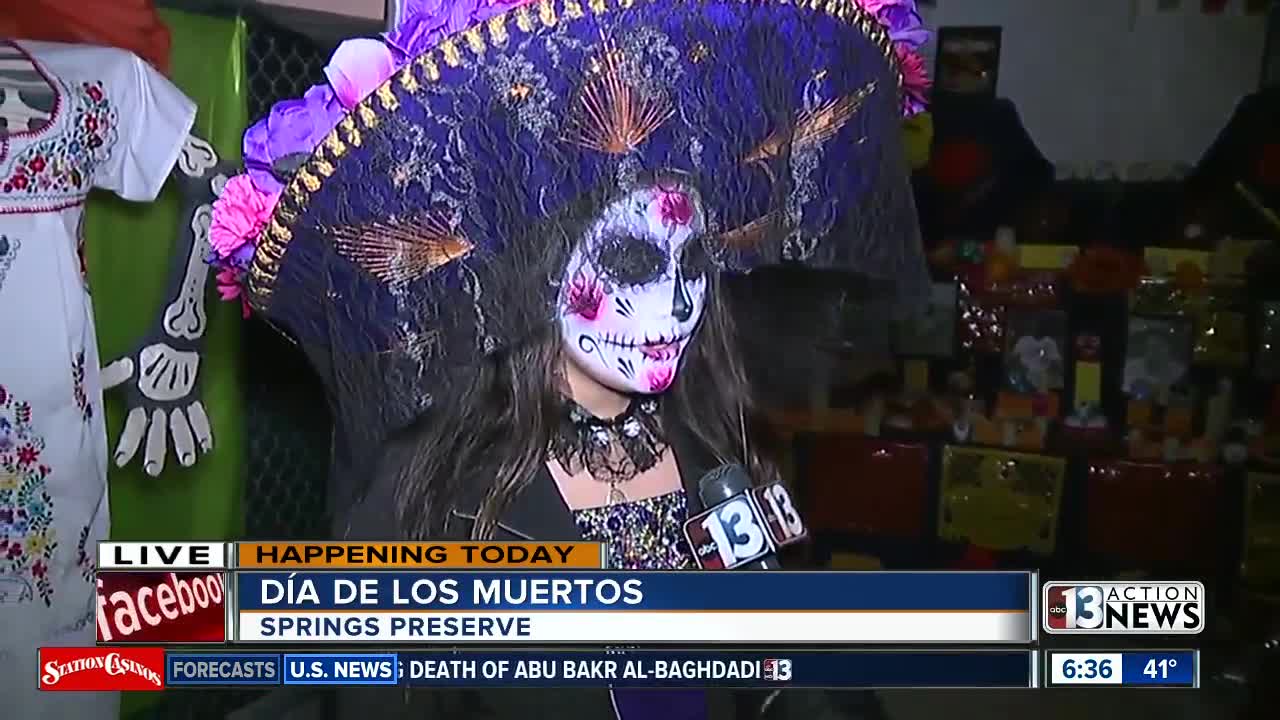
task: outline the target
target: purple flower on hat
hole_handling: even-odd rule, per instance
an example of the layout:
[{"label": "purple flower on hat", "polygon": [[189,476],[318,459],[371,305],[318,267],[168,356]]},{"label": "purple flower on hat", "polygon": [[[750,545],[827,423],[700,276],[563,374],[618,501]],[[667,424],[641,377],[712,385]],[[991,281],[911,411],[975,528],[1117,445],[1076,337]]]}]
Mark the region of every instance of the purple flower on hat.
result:
[{"label": "purple flower on hat", "polygon": [[256,243],[246,243],[238,248],[225,259],[225,262],[232,267],[239,270],[247,270],[252,263],[256,248]]},{"label": "purple flower on hat", "polygon": [[909,45],[912,50],[917,49],[928,42],[930,36],[917,9],[915,0],[857,0],[860,5],[877,19],[886,29],[894,42]]},{"label": "purple flower on hat", "polygon": [[931,38],[917,9],[915,0],[854,0],[862,9],[873,16],[888,32],[902,77],[902,106],[904,115],[909,117],[925,110],[930,84],[923,60],[916,51]]},{"label": "purple flower on hat", "polygon": [[290,99],[276,103],[268,116],[251,126],[244,135],[243,154],[246,169],[254,184],[261,192],[275,194],[283,190],[283,181],[274,171],[283,159],[300,154],[308,156],[341,119],[345,111],[329,85],[317,85],[309,89],[301,99]]},{"label": "purple flower on hat", "polygon": [[508,10],[533,1],[529,0],[411,0],[407,4],[405,18],[396,29],[384,35],[385,40],[395,58],[396,65],[401,66],[437,44],[446,37]]},{"label": "purple flower on hat", "polygon": [[334,93],[344,108],[351,109],[390,77],[397,67],[392,51],[383,41],[366,38],[359,38],[343,42],[334,52],[324,72]]}]

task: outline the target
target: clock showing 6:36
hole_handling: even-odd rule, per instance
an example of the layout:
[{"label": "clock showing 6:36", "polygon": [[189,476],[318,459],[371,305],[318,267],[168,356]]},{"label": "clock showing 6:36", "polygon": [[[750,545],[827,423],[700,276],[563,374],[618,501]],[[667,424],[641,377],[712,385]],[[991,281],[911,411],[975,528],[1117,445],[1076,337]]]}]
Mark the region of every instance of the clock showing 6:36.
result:
[{"label": "clock showing 6:36", "polygon": [[1051,653],[1050,658],[1050,680],[1054,684],[1118,685],[1122,683],[1122,670],[1123,656],[1119,653]]}]

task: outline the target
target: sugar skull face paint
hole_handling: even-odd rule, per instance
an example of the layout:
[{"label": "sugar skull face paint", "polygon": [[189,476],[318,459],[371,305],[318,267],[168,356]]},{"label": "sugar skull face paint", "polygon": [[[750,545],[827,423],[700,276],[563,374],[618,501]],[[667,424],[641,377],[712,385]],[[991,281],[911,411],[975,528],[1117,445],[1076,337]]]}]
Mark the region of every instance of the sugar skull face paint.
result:
[{"label": "sugar skull face paint", "polygon": [[697,327],[705,305],[709,262],[702,240],[705,225],[698,195],[686,187],[672,183],[642,187],[606,206],[590,226],[567,262],[560,299],[560,326],[569,360],[598,382],[619,392],[653,394],[665,391],[672,385],[683,353]]}]

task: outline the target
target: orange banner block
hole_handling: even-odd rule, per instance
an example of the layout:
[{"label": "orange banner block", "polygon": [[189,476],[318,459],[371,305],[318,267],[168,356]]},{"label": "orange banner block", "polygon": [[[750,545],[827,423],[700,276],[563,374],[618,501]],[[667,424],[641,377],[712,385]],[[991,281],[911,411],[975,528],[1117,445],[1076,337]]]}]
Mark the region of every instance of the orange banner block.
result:
[{"label": "orange banner block", "polygon": [[236,567],[246,569],[317,568],[336,569],[439,569],[456,568],[499,569],[508,568],[597,569],[602,567],[602,547],[600,543],[572,542],[560,543],[502,542],[374,543],[348,542],[258,543],[236,542]]}]

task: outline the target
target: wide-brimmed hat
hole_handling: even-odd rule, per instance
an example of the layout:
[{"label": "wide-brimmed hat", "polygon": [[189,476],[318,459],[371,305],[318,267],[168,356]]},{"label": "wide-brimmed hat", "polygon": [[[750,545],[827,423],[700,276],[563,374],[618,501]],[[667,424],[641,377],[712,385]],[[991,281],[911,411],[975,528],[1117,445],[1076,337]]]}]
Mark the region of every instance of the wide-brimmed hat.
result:
[{"label": "wide-brimmed hat", "polygon": [[[398,32],[341,46],[327,71],[330,83],[280,107],[246,134],[247,175],[233,178],[214,217],[214,245],[224,284],[243,278],[249,304],[303,345],[328,379],[356,364],[378,377],[378,426],[398,425],[430,405],[433,392],[453,371],[518,342],[554,318],[563,263],[592,211],[639,182],[672,180],[697,189],[708,230],[702,241],[715,267],[733,273],[783,263],[847,270],[865,278],[880,298],[905,301],[927,297],[928,285],[901,134],[902,116],[920,109],[926,84],[915,48],[926,38],[912,0],[543,0],[508,6],[474,1],[405,19]],[[238,244],[234,237],[256,234],[255,242]]]}]

